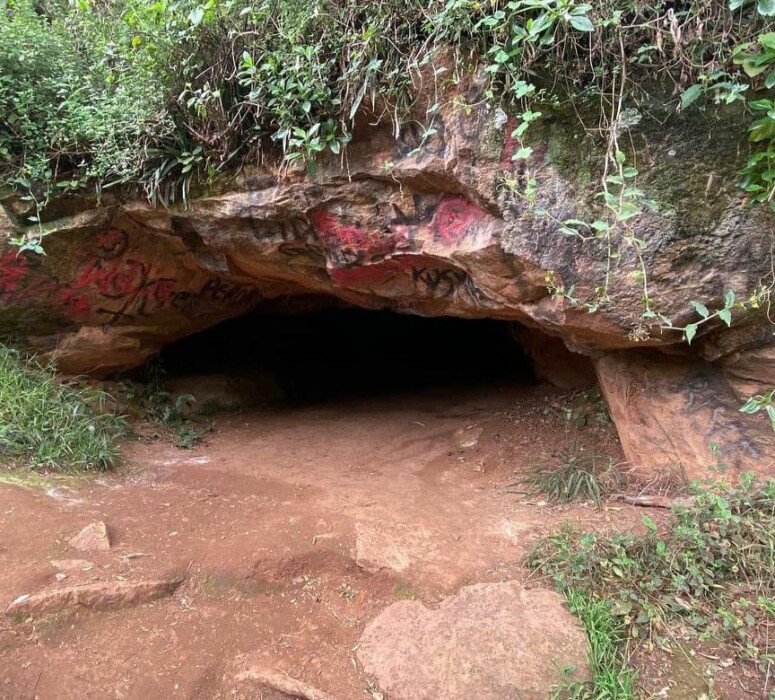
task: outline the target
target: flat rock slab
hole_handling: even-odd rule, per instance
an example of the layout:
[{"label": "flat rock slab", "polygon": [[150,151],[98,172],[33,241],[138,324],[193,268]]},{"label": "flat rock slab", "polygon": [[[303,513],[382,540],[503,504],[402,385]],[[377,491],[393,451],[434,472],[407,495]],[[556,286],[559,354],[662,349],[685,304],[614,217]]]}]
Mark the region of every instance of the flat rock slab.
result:
[{"label": "flat rock slab", "polygon": [[110,549],[111,545],[109,534],[106,524],[102,521],[98,521],[90,524],[85,527],[75,536],[69,540],[69,544],[74,548],[81,551],[106,551]]},{"label": "flat rock slab", "polygon": [[588,640],[574,617],[567,611],[560,596],[548,590],[526,590],[515,582],[471,585],[443,601],[435,611],[416,601],[403,601],[393,604],[367,625],[361,638],[357,656],[365,672],[376,677],[381,688],[394,700],[502,700],[509,698],[524,700],[546,700],[560,681],[564,670],[575,669],[564,677],[587,678]]},{"label": "flat rock slab", "polygon": [[29,595],[20,596],[7,607],[6,614],[13,615],[18,613],[31,614],[51,613],[82,608],[97,610],[111,610],[129,607],[149,602],[172,594],[181,583],[180,579],[174,580],[151,580],[135,582],[111,582],[56,588]]}]

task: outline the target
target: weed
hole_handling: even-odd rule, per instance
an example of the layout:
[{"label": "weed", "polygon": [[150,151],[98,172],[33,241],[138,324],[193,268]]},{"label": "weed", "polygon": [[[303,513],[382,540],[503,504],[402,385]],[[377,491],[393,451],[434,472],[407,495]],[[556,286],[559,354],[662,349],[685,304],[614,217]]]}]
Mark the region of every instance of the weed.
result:
[{"label": "weed", "polygon": [[644,518],[645,535],[581,533],[566,529],[540,542],[526,560],[531,568],[551,578],[572,604],[578,595],[583,601],[604,602],[612,618],[620,627],[619,643],[629,639],[669,647],[672,639],[685,638],[722,641],[736,646],[740,658],[755,662],[767,676],[774,658],[768,631],[775,622],[773,600],[775,589],[775,479],[761,485],[748,473],[735,488],[719,483],[693,487],[692,505],[675,509],[673,520],[662,530],[648,517]]},{"label": "weed", "polygon": [[586,632],[590,644],[589,663],[591,677],[588,682],[570,681],[562,684],[554,696],[556,700],[629,700],[636,698],[635,687],[637,671],[629,666],[623,647],[627,635],[626,628],[621,619],[614,614],[609,603],[604,600],[598,600],[578,590],[569,589],[566,594],[570,611],[579,617]]},{"label": "weed", "polygon": [[561,452],[559,464],[555,466],[541,465],[533,468],[522,478],[510,486],[526,486],[531,493],[546,496],[558,502],[565,503],[577,500],[587,500],[599,504],[607,494],[618,489],[624,477],[612,459],[606,455],[583,452],[575,440],[571,447]]},{"label": "weed", "polygon": [[175,395],[166,389],[166,372],[160,364],[154,364],[148,367],[148,381],[139,391],[136,386],[127,384],[125,396],[128,400],[139,403],[144,419],[163,426],[172,433],[174,444],[181,449],[190,449],[197,445],[206,434],[212,430],[212,424],[198,424],[191,417],[196,398],[190,394]]},{"label": "weed", "polygon": [[116,440],[128,432],[125,420],[105,410],[113,400],[106,394],[56,379],[52,367],[40,363],[34,359],[25,359],[17,352],[0,346],[0,458],[8,465],[67,472],[104,470],[114,466],[118,458]]}]

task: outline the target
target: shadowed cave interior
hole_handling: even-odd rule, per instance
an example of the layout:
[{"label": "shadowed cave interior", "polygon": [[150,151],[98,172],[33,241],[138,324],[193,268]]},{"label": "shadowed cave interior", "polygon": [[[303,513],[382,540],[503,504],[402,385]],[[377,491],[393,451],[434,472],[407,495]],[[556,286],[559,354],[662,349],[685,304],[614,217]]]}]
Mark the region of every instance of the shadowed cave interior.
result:
[{"label": "shadowed cave interior", "polygon": [[266,385],[267,378],[278,387],[283,398],[291,402],[319,402],[331,398],[387,395],[416,390],[481,385],[530,384],[536,381],[527,357],[512,336],[508,322],[440,317],[429,318],[383,311],[344,309],[285,315],[253,313],[223,323],[179,341],[165,348],[159,359],[169,379],[185,382],[186,377],[216,375]]}]

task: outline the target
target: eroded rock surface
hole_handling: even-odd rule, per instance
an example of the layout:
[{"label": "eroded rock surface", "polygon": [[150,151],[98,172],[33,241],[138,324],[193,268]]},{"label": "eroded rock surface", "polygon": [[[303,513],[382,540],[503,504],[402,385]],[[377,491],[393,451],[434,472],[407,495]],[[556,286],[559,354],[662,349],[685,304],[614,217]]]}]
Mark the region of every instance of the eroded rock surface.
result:
[{"label": "eroded rock surface", "polygon": [[6,609],[7,615],[52,613],[63,611],[72,611],[78,608],[85,608],[93,610],[110,610],[124,608],[149,602],[172,594],[181,582],[180,578],[173,580],[157,580],[130,582],[126,581],[105,582],[66,587],[54,588],[33,594],[25,594],[14,599]]},{"label": "eroded rock surface", "polygon": [[356,654],[366,673],[374,675],[380,686],[393,700],[501,700],[514,697],[529,700],[546,700],[560,681],[562,671],[576,669],[565,677],[585,678],[588,644],[584,633],[563,605],[560,595],[546,590],[525,590],[515,582],[470,585],[443,602],[435,611],[416,601],[403,601],[393,604],[366,626]]},{"label": "eroded rock surface", "polygon": [[[727,374],[709,363],[642,352],[619,352],[600,358],[596,364],[599,381],[628,459],[637,467],[682,474],[690,480],[712,478],[734,478],[745,470],[775,476],[774,435],[768,421],[762,417],[750,416],[740,412],[741,400],[730,387]],[[750,391],[762,388],[764,376],[747,386]],[[739,360],[734,365],[742,374],[747,364]]]},{"label": "eroded rock surface", "polygon": [[[529,173],[536,183],[536,210],[524,198],[525,166],[511,161],[518,145],[511,136],[515,122],[488,108],[459,109],[453,105],[483,103],[475,82],[434,116],[434,134],[426,138],[415,122],[407,122],[396,138],[388,129],[359,126],[343,169],[341,159],[321,160],[314,176],[278,163],[248,168],[224,190],[192,197],[188,205],[156,210],[134,198],[68,199],[50,204],[44,224],[46,257],[23,253],[0,241],[0,333],[18,338],[38,350],[54,353],[63,371],[106,374],[139,365],[172,341],[255,309],[285,308],[289,300],[335,300],[340,304],[421,314],[510,320],[546,333],[552,340],[525,342],[539,373],[562,386],[581,385],[589,375],[589,366],[564,350],[595,356],[636,347],[681,345],[681,334],[643,326],[643,282],[634,245],[609,262],[606,245],[561,234],[558,222],[571,218],[590,222],[598,218],[603,148],[582,130],[575,116],[547,115],[535,132]],[[655,103],[626,134],[639,170],[638,187],[659,206],[627,222],[633,236],[645,244],[642,253],[652,304],[678,327],[698,319],[689,302],[697,299],[716,309],[729,290],[744,298],[771,281],[774,222],[765,208],[749,206],[736,186],[746,122],[731,113],[720,123],[673,114]],[[736,315],[732,329],[714,323],[702,325],[690,351],[728,376],[746,379],[751,369],[734,368],[736,353],[771,352],[774,338],[766,317]],[[581,300],[593,298],[611,262],[609,300],[594,313],[549,293],[546,276]],[[19,235],[25,204],[6,199],[0,212],[0,238]],[[704,466],[706,456],[699,447],[686,449],[680,458],[693,470]],[[641,444],[623,438],[629,459],[642,462]],[[724,438],[704,428],[691,439],[696,443]],[[735,382],[722,391],[726,397],[747,388]],[[648,420],[658,423],[668,412],[667,402]],[[613,415],[621,430],[625,420],[619,408]]]}]

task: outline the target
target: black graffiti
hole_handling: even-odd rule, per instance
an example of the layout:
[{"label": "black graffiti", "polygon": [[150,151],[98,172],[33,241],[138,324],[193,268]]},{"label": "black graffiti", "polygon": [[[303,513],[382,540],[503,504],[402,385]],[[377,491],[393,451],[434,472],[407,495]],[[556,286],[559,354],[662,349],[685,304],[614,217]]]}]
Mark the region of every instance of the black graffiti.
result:
[{"label": "black graffiti", "polygon": [[170,303],[171,307],[179,311],[185,315],[193,317],[207,315],[215,307],[247,307],[255,303],[261,298],[257,289],[217,279],[212,279],[207,281],[199,291],[177,291],[172,293]]},{"label": "black graffiti", "polygon": [[258,239],[263,240],[280,241],[284,243],[307,240],[310,232],[309,227],[306,223],[298,219],[271,220],[250,218],[249,220],[252,234]]},{"label": "black graffiti", "polygon": [[412,196],[413,211],[406,213],[396,204],[392,202],[393,216],[388,223],[392,226],[417,226],[430,222],[435,214],[437,208],[443,197],[441,194],[431,195],[424,195],[416,193]]},{"label": "black graffiti", "polygon": [[446,297],[452,296],[459,287],[465,284],[468,277],[467,273],[460,270],[419,267],[412,267],[412,281],[416,288],[424,290],[435,296]]}]

